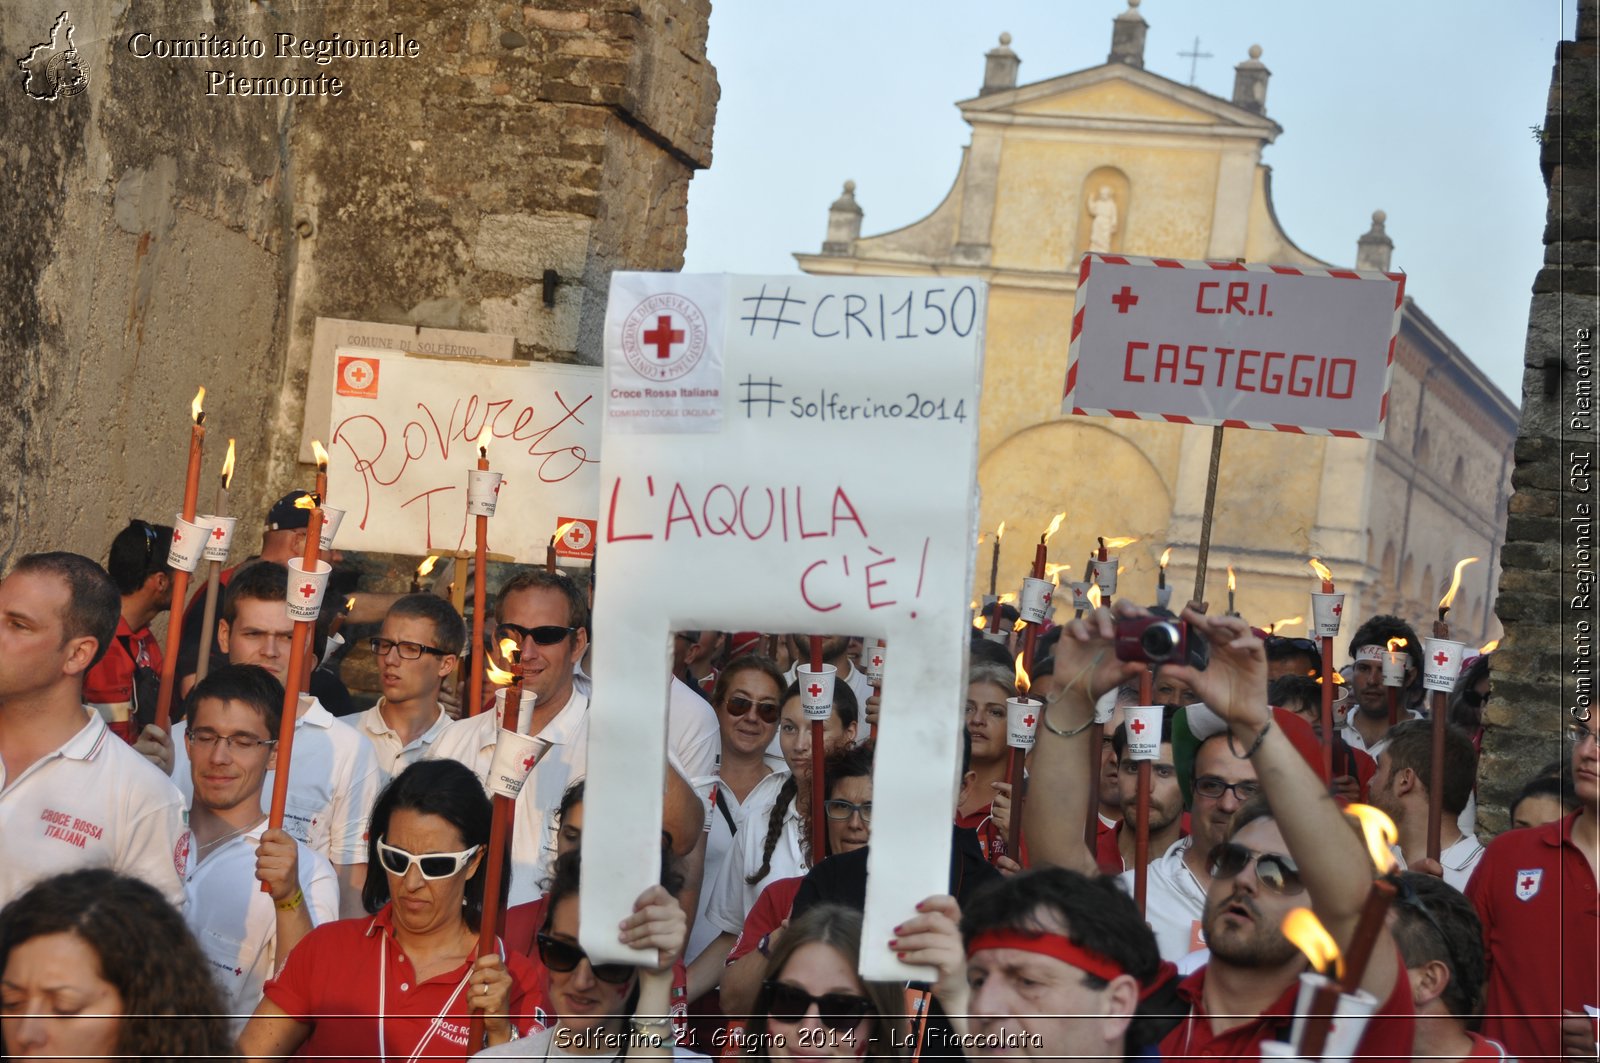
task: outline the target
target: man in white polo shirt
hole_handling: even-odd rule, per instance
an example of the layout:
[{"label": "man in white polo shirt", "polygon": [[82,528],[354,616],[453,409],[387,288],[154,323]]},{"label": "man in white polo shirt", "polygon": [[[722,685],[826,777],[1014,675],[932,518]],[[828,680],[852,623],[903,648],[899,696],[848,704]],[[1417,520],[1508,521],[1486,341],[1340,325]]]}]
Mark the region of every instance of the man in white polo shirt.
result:
[{"label": "man in white polo shirt", "polygon": [[[331,861],[340,881],[340,913],[345,917],[362,916],[361,895],[367,871],[366,831],[372,805],[386,780],[371,746],[353,726],[332,716],[314,697],[302,696],[296,721],[283,829]],[[240,569],[229,583],[217,639],[231,664],[257,664],[285,683],[293,625],[286,613],[287,569],[278,563],[261,561]],[[190,767],[181,723],[173,731],[174,782],[190,797]],[[269,810],[274,776],[269,771],[261,797],[262,810]]]},{"label": "man in white polo shirt", "polygon": [[185,898],[173,858],[183,833],[183,801],[172,783],[138,753],[111,734],[101,716],[82,705],[83,676],[109,648],[120,615],[120,596],[101,566],[77,554],[54,552],[27,555],[0,584],[0,906],[46,876],[86,867],[105,867],[145,879],[181,908]]},{"label": "man in white polo shirt", "polygon": [[378,661],[382,698],[356,720],[357,729],[371,741],[381,768],[390,778],[422,758],[452,721],[439,704],[442,684],[457,669],[467,636],[464,621],[449,602],[435,595],[419,593],[399,598],[386,613],[379,635],[371,640],[371,647]]},{"label": "man in white polo shirt", "polygon": [[274,765],[284,689],[270,673],[260,667],[231,665],[211,671],[189,694],[184,738],[188,751],[194,797],[189,814],[190,838],[178,849],[188,904],[184,916],[225,995],[236,1035],[259,1003],[263,983],[276,972],[294,946],[316,926],[338,919],[339,885],[329,861],[282,830],[268,830],[261,797],[269,766]]}]

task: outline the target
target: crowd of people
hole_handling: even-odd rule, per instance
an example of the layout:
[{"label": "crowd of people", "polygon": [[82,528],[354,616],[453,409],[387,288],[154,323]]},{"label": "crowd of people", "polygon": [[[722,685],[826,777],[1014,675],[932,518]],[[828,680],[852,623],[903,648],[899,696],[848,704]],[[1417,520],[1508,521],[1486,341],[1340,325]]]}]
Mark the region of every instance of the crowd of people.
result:
[{"label": "crowd of people", "polygon": [[[114,538],[104,563],[61,551],[22,557],[0,581],[0,1042],[7,1057],[324,1059],[923,1058],[1010,1054],[1085,1059],[1260,1059],[1268,1042],[1293,1042],[1307,957],[1283,927],[1292,910],[1307,908],[1350,959],[1377,880],[1395,899],[1352,982],[1373,1006],[1353,1054],[1365,1059],[1595,1058],[1600,997],[1600,751],[1594,719],[1570,720],[1564,755],[1523,785],[1498,838],[1479,832],[1475,793],[1493,657],[1468,661],[1448,705],[1440,794],[1418,634],[1401,617],[1372,617],[1344,641],[1333,734],[1323,735],[1322,644],[1263,632],[1195,603],[1168,619],[1205,639],[1210,660],[1127,660],[1115,650],[1117,625],[1151,615],[1126,601],[1040,628],[1034,647],[1037,737],[1017,778],[1005,704],[1020,694],[1011,644],[973,631],[965,705],[934,706],[961,735],[962,769],[952,797],[949,889],[909,907],[888,943],[863,939],[881,679],[860,666],[861,638],[824,635],[819,654],[838,671],[820,759],[795,677],[812,637],[698,630],[673,635],[660,852],[583,851],[590,699],[590,586],[546,567],[518,569],[496,587],[481,646],[449,599],[427,591],[352,599],[346,629],[365,628],[381,695],[368,707],[339,680],[330,608],[313,635],[311,676],[291,675],[287,561],[304,550],[308,515],[294,491],[267,513],[260,555],[225,571],[215,632],[202,631],[200,600],[173,602],[168,527],[136,520]],[[516,802],[498,898],[489,896],[492,802],[486,787],[513,676],[532,699],[536,763]],[[580,943],[579,876],[646,859],[661,872],[616,931],[619,944],[655,958],[639,965],[591,962]],[[169,731],[156,721],[163,652],[149,625],[165,609],[187,610]],[[1348,808],[1373,805],[1395,824],[1391,860],[1372,852]],[[894,984],[861,977],[866,951],[888,949],[928,979]],[[1155,759],[1135,759],[1126,709],[1161,705]],[[1401,637],[1408,657],[1396,715],[1380,658]],[[472,716],[464,686],[481,654],[484,711]],[[298,690],[289,756],[279,749],[289,689]],[[1442,809],[1437,859],[1430,857],[1429,816]]]}]

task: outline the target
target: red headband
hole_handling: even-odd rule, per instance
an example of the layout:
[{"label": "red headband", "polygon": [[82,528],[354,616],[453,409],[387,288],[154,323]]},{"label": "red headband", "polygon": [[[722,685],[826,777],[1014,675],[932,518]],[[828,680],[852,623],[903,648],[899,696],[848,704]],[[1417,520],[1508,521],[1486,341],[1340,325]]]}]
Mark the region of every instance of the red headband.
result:
[{"label": "red headband", "polygon": [[1051,933],[1030,933],[1012,930],[997,929],[983,932],[974,936],[967,948],[968,956],[989,949],[1015,949],[1055,958],[1078,968],[1095,977],[1108,982],[1125,973],[1115,961],[1076,945],[1063,935]]}]

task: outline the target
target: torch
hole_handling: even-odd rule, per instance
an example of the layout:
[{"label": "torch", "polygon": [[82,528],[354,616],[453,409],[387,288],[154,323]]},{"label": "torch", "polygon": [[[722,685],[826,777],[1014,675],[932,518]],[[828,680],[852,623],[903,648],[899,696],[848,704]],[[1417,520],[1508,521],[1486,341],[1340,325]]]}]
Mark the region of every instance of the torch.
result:
[{"label": "torch", "polygon": [[1230,563],[1227,567],[1227,585],[1228,599],[1226,616],[1238,616],[1235,604],[1236,578],[1233,566]]},{"label": "torch", "polygon": [[1321,639],[1322,674],[1321,707],[1322,745],[1324,778],[1333,779],[1333,749],[1335,734],[1333,723],[1333,639],[1339,633],[1343,596],[1336,593],[1331,571],[1316,558],[1311,558],[1309,563],[1321,580],[1321,593],[1312,593],[1312,612],[1314,633]]},{"label": "torch", "polygon": [[558,525],[547,546],[545,566],[547,573],[554,574],[557,570],[557,559],[556,546],[567,534],[572,527],[576,524],[578,520],[574,519]]},{"label": "torch", "polygon": [[1006,522],[1002,519],[997,528],[991,556],[991,568],[989,584],[989,593],[991,597],[997,595],[997,577],[1001,544]]},{"label": "torch", "polygon": [[1429,858],[1438,862],[1441,852],[1442,796],[1444,781],[1445,732],[1447,725],[1447,697],[1459,676],[1465,645],[1450,640],[1450,631],[1446,616],[1459,589],[1463,567],[1480,559],[1470,556],[1456,564],[1451,582],[1439,605],[1437,621],[1433,625],[1433,638],[1424,641],[1424,685],[1431,693],[1432,739],[1427,846]]},{"label": "torch", "polygon": [[1295,1024],[1298,1033],[1292,1033],[1298,1055],[1309,1060],[1320,1060],[1323,1056],[1341,995],[1341,983],[1346,967],[1335,941],[1309,908],[1295,908],[1286,915],[1281,925],[1282,934],[1304,954],[1316,973],[1301,974],[1301,996],[1304,1004],[1297,1002]]},{"label": "torch", "polygon": [[1164,551],[1159,559],[1156,603],[1158,607],[1165,609],[1169,607],[1172,591],[1167,582],[1166,575],[1172,549],[1169,545]]},{"label": "torch", "polygon": [[[1092,855],[1096,852],[1099,828],[1099,780],[1103,743],[1099,741],[1088,741],[1085,748],[1089,794],[1084,825],[1084,838],[1086,847]],[[1087,607],[1091,613],[1101,606],[1100,588],[1091,581],[1085,593]],[[1095,561],[1091,554],[1091,567]]]},{"label": "torch", "polygon": [[488,520],[495,512],[503,474],[490,471],[487,455],[487,442],[490,437],[489,423],[486,419],[477,441],[478,455],[475,469],[469,471],[467,513],[475,518],[475,545],[473,583],[472,670],[468,678],[468,711],[470,716],[477,716],[482,710],[483,671],[478,647],[482,647],[486,606],[487,534]]},{"label": "torch", "polygon": [[1007,743],[1010,753],[1006,776],[1011,792],[1009,823],[1008,851],[1019,864],[1023,864],[1023,817],[1025,797],[1025,764],[1027,755],[1034,745],[1038,716],[1043,703],[1027,696],[1030,684],[1023,653],[1016,658],[1016,676],[1017,696],[1007,699]]},{"label": "torch", "polygon": [[1146,909],[1147,887],[1147,871],[1149,860],[1149,821],[1152,785],[1153,763],[1159,756],[1160,737],[1165,710],[1163,706],[1151,706],[1153,675],[1147,667],[1140,675],[1140,705],[1127,708],[1125,715],[1127,738],[1126,751],[1138,764],[1135,827],[1135,900],[1142,915]]},{"label": "torch", "polygon": [[837,671],[835,666],[822,662],[823,637],[814,635],[809,638],[809,667],[797,666],[797,681],[800,687],[803,712],[810,723],[811,737],[811,866],[816,866],[824,858],[826,838],[824,821],[824,735],[825,723],[832,713],[833,689]]},{"label": "torch", "polygon": [[419,565],[415,571],[411,581],[410,592],[414,594],[422,592],[423,582],[432,572],[439,559],[438,555],[429,555]]},{"label": "torch", "polygon": [[[235,466],[235,440],[230,438],[220,476],[214,515],[210,518],[213,528],[205,549],[205,558],[208,562],[208,576],[196,672],[196,680],[204,679],[208,672],[220,585],[220,569],[227,556],[236,519],[226,515],[226,502]],[[182,609],[182,600],[174,598],[176,608]]]},{"label": "torch", "polygon": [[[312,497],[303,496],[295,501],[296,508],[311,509],[303,558],[289,561],[289,583],[286,606],[294,625],[286,674],[292,681],[286,685],[278,742],[277,759],[268,822],[269,829],[282,829],[300,693],[296,682],[302,675],[331,566],[318,559],[323,519],[320,507]],[[267,884],[262,882],[262,891],[267,892]]]},{"label": "torch", "polygon": [[1403,652],[1408,643],[1405,637],[1388,638],[1382,661],[1382,675],[1386,695],[1389,727],[1394,727],[1398,723],[1399,693],[1405,682],[1407,666],[1407,654]]},{"label": "torch", "polygon": [[[170,731],[171,707],[176,677],[176,668],[190,574],[195,566],[191,564],[186,568],[174,565],[172,600],[174,604],[168,626],[167,645],[160,677],[154,723],[164,731]],[[199,479],[205,433],[203,403],[206,389],[202,386],[198,390],[191,407],[193,422],[190,439],[183,505],[181,516],[183,521],[193,522],[196,514]],[[175,541],[184,530],[181,524],[174,534]],[[200,552],[194,551],[197,560]]]},{"label": "torch", "polygon": [[1033,565],[1029,576],[1024,579],[1018,606],[1020,620],[1026,624],[1024,637],[1023,666],[1030,672],[1033,666],[1038,625],[1046,621],[1050,615],[1054,586],[1046,577],[1048,540],[1059,528],[1066,515],[1064,511],[1055,516],[1037,544]]},{"label": "torch", "polygon": [[1349,946],[1343,984],[1345,993],[1354,993],[1358,991],[1375,946],[1379,931],[1383,928],[1388,910],[1396,895],[1393,873],[1398,866],[1390,847],[1397,841],[1398,833],[1392,820],[1378,809],[1367,805],[1351,804],[1346,811],[1358,818],[1372,863],[1378,874],[1369,890]]},{"label": "torch", "polygon": [[1116,592],[1118,576],[1121,570],[1116,555],[1108,553],[1109,550],[1121,549],[1138,541],[1137,537],[1097,537],[1098,547],[1091,560],[1090,575],[1092,582],[1099,588],[1101,601],[1109,608]]}]

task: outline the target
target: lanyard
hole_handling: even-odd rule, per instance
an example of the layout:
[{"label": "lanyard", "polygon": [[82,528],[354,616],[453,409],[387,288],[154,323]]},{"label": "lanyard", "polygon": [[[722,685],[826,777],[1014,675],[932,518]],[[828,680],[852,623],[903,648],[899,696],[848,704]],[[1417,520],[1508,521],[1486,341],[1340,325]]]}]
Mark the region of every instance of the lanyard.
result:
[{"label": "lanyard", "polygon": [[[472,973],[471,961],[473,957],[468,955],[468,968],[450,996],[437,1014],[432,1019],[427,1030],[405,1063],[416,1063],[420,1058],[425,1047],[438,1031],[449,1011],[465,989]],[[380,1063],[386,1063],[387,1059],[385,1031],[387,995],[387,951],[388,932],[381,933],[379,1002],[378,1017],[378,1056]],[[497,937],[496,943],[503,962],[504,958],[503,945]],[[470,1044],[467,1055],[473,1054]]]}]

